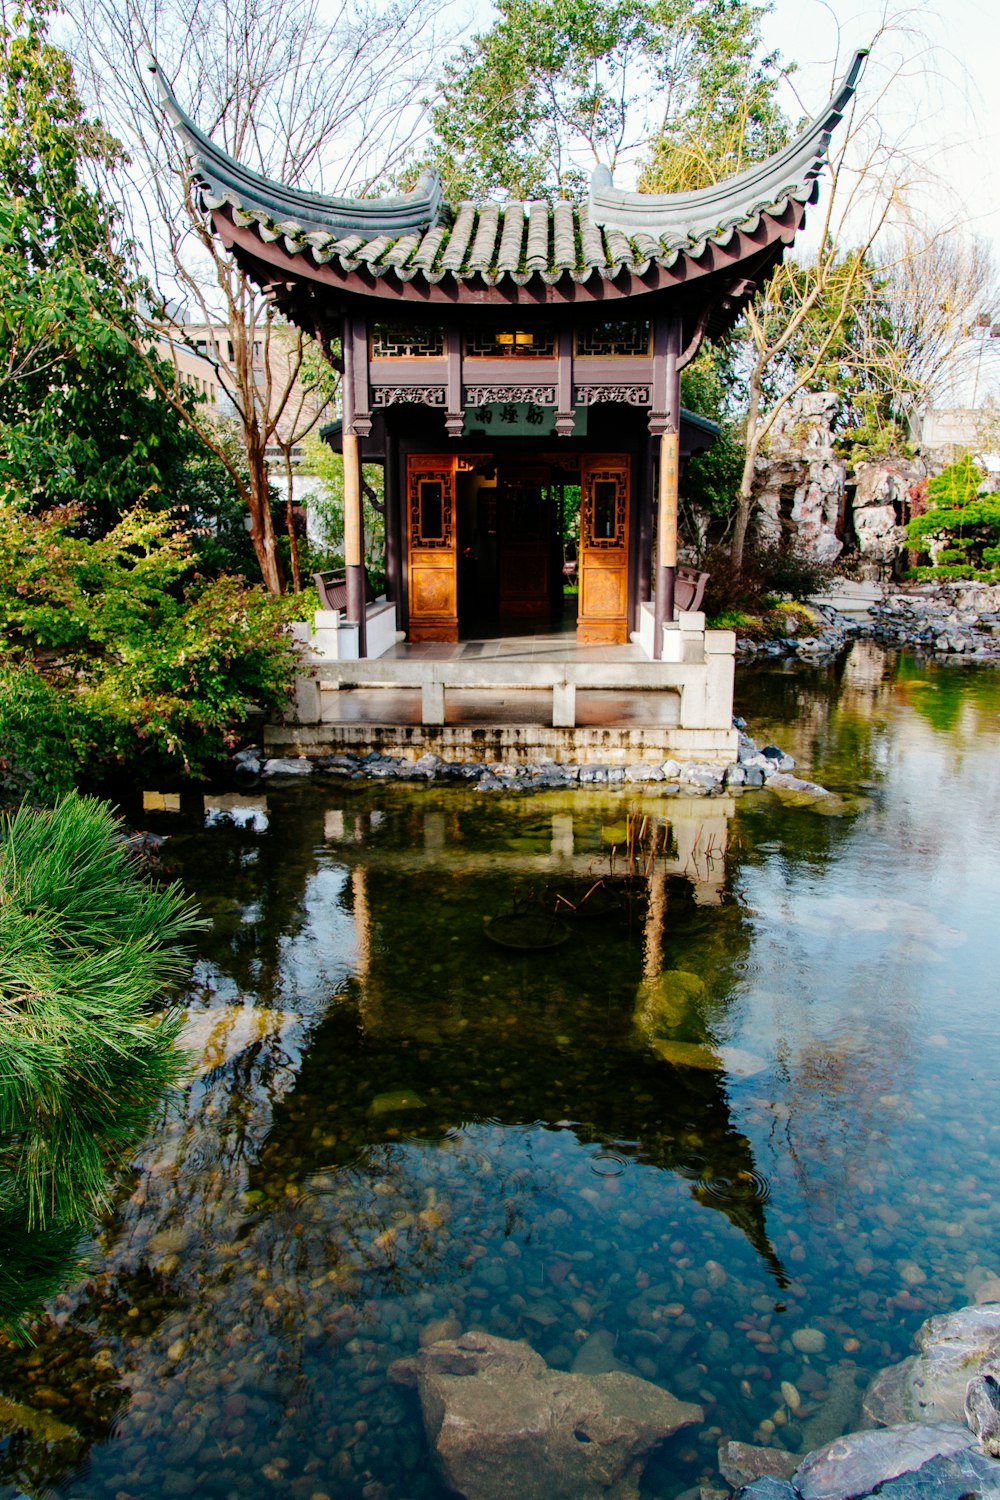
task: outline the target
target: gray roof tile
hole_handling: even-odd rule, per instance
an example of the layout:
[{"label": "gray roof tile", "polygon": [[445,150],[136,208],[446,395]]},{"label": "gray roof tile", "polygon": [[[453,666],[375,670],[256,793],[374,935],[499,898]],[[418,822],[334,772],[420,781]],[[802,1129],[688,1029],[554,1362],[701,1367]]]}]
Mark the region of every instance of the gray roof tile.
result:
[{"label": "gray roof tile", "polygon": [[725,246],[739,229],[753,235],[763,214],[780,218],[790,201],[800,204],[812,199],[833,130],[853,95],[865,54],[859,53],[834,97],[788,147],[736,177],[696,192],[661,195],[617,191],[607,168],[595,171],[588,204],[576,205],[566,200],[475,204],[463,202],[450,229],[438,220],[441,197],[440,181],[427,179],[412,193],[377,199],[336,198],[289,188],[244,168],[202,133],[181,109],[154,63],[165,111],[186,146],[207,208],[217,213],[227,209],[237,227],[253,227],[265,243],[282,240],[290,255],[309,253],[320,265],[336,258],[345,273],[364,265],[375,275],[439,282],[446,276],[525,285],[537,276],[551,285],[567,274],[580,283],[595,275],[612,280],[625,266],[640,276],[653,264],[669,269],[681,254],[700,260],[710,244]]}]

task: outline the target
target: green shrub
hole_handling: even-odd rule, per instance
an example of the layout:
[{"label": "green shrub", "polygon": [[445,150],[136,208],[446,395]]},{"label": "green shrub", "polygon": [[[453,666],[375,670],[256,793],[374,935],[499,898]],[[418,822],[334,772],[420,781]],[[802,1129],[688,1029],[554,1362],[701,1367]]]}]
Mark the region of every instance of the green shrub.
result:
[{"label": "green shrub", "polygon": [[284,704],[297,668],[298,654],[286,624],[302,607],[300,599],[274,600],[262,589],[225,574],[207,580],[196,572],[190,537],[167,515],[136,509],[101,539],[78,535],[73,512],[65,510],[34,516],[10,506],[0,508],[0,646],[9,656],[0,677],[0,776],[49,792],[65,789],[86,765],[94,772],[127,764],[132,769],[202,772],[236,740],[251,706],[274,712]]},{"label": "green shrub", "polygon": [[746,549],[742,568],[736,573],[727,548],[720,546],[710,549],[701,557],[700,566],[710,573],[704,597],[704,607],[710,618],[717,618],[730,610],[743,610],[756,615],[766,610],[774,595],[788,595],[795,600],[804,600],[828,587],[837,569],[833,564],[822,563],[789,544],[779,547],[752,546]]},{"label": "green shrub", "polygon": [[0,825],[0,1226],[46,1231],[45,1238],[24,1250],[26,1285],[0,1279],[0,1321],[12,1321],[19,1293],[31,1297],[73,1246],[72,1225],[85,1225],[109,1204],[115,1174],[125,1164],[165,1092],[183,1071],[184,1057],[176,1045],[177,1017],[160,1009],[165,992],[185,976],[189,963],[183,944],[200,921],[177,887],[154,888],[138,876],[119,826],[106,804],[71,793],[43,812],[23,808]]}]

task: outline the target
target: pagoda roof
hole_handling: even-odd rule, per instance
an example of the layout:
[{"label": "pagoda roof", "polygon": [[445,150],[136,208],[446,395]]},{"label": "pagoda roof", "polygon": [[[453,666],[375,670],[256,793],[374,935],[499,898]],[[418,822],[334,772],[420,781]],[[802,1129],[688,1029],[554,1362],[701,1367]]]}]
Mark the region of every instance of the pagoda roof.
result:
[{"label": "pagoda roof", "polygon": [[652,272],[670,273],[670,281],[715,268],[721,250],[731,262],[779,236],[788,243],[803,220],[804,206],[813,200],[832,134],[854,93],[866,53],[858,52],[835,95],[786,148],[737,176],[692,193],[644,194],[616,190],[607,167],[595,171],[588,203],[536,200],[461,204],[453,218],[443,205],[440,179],[432,173],[412,193],[373,199],[329,196],[291,188],[245,168],[201,131],[181,108],[155,62],[151,60],[166,113],[190,157],[203,202],[225,239],[245,255],[256,243],[260,257],[270,264],[293,262],[298,273],[323,279],[360,276],[371,292],[398,295],[410,283],[426,287],[469,285],[510,291],[568,282],[593,289],[622,278],[631,286]]}]

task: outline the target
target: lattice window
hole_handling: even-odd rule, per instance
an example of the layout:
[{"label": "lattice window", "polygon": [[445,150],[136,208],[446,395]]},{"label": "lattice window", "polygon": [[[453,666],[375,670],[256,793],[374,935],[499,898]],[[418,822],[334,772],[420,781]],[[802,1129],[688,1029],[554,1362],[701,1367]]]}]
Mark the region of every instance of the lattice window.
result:
[{"label": "lattice window", "polygon": [[587,548],[601,550],[622,549],[625,543],[627,488],[622,469],[592,470],[588,475],[583,496],[581,527],[584,544]]},{"label": "lattice window", "polygon": [[651,326],[649,321],[611,320],[578,330],[576,334],[575,352],[578,357],[593,358],[643,357],[649,355],[651,350]]},{"label": "lattice window", "polygon": [[529,329],[509,327],[479,328],[465,335],[465,356],[471,358],[553,358],[556,351],[556,334],[551,325]]},{"label": "lattice window", "polygon": [[372,358],[379,359],[428,358],[443,357],[445,353],[445,336],[443,327],[430,325],[425,326],[396,323],[378,322],[372,326]]},{"label": "lattice window", "polygon": [[453,544],[452,476],[450,470],[433,471],[417,470],[411,474],[409,496],[410,546],[421,549],[450,549]]}]

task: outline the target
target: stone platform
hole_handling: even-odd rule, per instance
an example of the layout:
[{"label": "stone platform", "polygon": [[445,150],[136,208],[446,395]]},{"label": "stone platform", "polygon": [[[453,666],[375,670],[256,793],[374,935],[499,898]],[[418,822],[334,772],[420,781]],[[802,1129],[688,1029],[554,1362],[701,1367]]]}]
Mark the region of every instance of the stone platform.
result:
[{"label": "stone platform", "polygon": [[510,636],[453,643],[397,644],[375,660],[315,659],[297,681],[294,714],[265,730],[266,753],[317,756],[339,751],[369,751],[414,758],[430,752],[447,761],[524,761],[544,759],[622,765],[668,758],[727,765],[736,758],[737,736],[732,724],[735,636],[731,631],[679,631],[674,661],[651,661],[639,645],[584,646],[570,632]]}]

